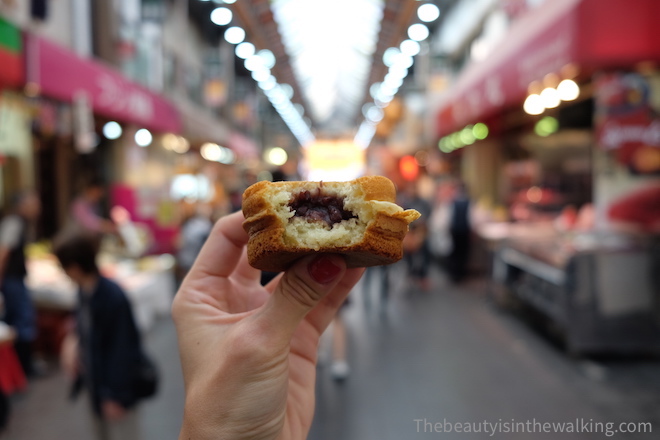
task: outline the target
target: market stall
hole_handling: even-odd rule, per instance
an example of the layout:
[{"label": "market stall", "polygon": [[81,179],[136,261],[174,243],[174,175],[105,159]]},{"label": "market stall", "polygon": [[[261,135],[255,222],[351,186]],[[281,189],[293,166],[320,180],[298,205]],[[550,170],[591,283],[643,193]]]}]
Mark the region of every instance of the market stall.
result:
[{"label": "market stall", "polygon": [[[125,291],[131,303],[136,324],[143,333],[151,329],[158,319],[169,315],[171,304],[175,291],[173,272],[174,260],[171,255],[164,255],[132,259],[117,258],[106,254],[100,256],[99,261],[101,273],[119,284]],[[69,329],[69,325],[77,304],[77,288],[63,272],[53,255],[46,253],[29,259],[27,263],[28,275],[26,283],[38,312],[38,331],[37,350],[46,355],[57,356],[63,339]]]},{"label": "market stall", "polygon": [[660,4],[650,0],[638,1],[633,9],[627,1],[611,1],[606,9],[597,0],[559,0],[545,3],[513,23],[493,55],[465,69],[443,101],[437,116],[440,151],[461,159],[461,171],[478,206],[481,199],[488,199],[488,205],[504,207],[510,222],[479,224],[475,233],[491,254],[495,294],[509,295],[542,313],[563,331],[569,350],[577,352],[604,351],[627,352],[660,350],[660,296],[658,242],[660,230],[660,114],[659,28],[648,19],[657,15]]}]

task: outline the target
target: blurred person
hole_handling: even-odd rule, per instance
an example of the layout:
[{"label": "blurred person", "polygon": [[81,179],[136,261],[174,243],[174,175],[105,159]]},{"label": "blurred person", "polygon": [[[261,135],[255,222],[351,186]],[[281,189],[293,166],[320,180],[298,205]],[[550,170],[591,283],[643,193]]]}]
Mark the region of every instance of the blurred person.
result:
[{"label": "blurred person", "polygon": [[179,438],[210,439],[306,438],[313,419],[316,367],[319,339],[365,269],[347,269],[343,256],[326,254],[306,256],[297,261],[283,274],[264,287],[260,283],[260,271],[248,265],[246,250],[248,236],[242,227],[243,213],[235,213],[221,219],[216,225],[174,300],[173,315],[177,330],[186,394],[183,422]]},{"label": "blurred person", "polygon": [[404,239],[403,244],[405,253],[404,257],[408,268],[408,274],[414,283],[418,285],[422,290],[426,291],[430,289],[430,281],[428,275],[431,258],[428,241],[428,225],[432,210],[429,202],[420,196],[414,183],[410,182],[400,197],[400,205],[406,209],[414,209],[421,213],[421,217],[415,222],[410,224],[410,228],[408,233]]},{"label": "blurred person", "polygon": [[452,249],[452,240],[450,230],[453,207],[454,189],[453,183],[443,182],[438,185],[434,206],[429,221],[429,248],[434,257],[444,259],[449,255]]},{"label": "blurred person", "polygon": [[14,328],[16,335],[14,343],[15,350],[26,376],[30,377],[34,375],[34,369],[32,355],[32,346],[37,334],[35,310],[25,283],[25,278],[27,274],[25,249],[28,239],[30,225],[38,218],[41,208],[40,200],[34,191],[25,191],[15,195],[12,201],[12,212],[0,222],[0,289],[3,297],[5,313],[4,319],[7,324]]},{"label": "blurred person", "polygon": [[211,221],[212,209],[208,204],[198,204],[195,208],[195,212],[182,223],[179,236],[179,248],[177,254],[177,261],[178,283],[182,280],[191,268],[198,254],[209,235],[213,226]]},{"label": "blurred person", "polygon": [[101,215],[101,202],[105,194],[105,188],[103,182],[99,179],[91,179],[85,186],[81,194],[72,202],[70,216],[71,216],[69,228],[72,235],[81,231],[90,233],[95,235],[99,238],[104,234],[111,234],[117,231],[116,225],[110,220],[105,218]]},{"label": "blurred person", "polygon": [[63,345],[62,364],[65,371],[73,380],[72,397],[76,397],[83,388],[88,392],[92,410],[97,438],[103,440],[135,438],[138,420],[136,412],[131,410],[136,404],[139,397],[136,390],[137,370],[142,354],[140,334],[135,323],[130,302],[121,287],[101,275],[96,263],[97,242],[93,236],[84,235],[66,237],[55,244],[54,252],[64,271],[78,287],[78,303],[75,333],[71,331]]},{"label": "blurred person", "polygon": [[471,241],[470,202],[465,182],[457,181],[454,186],[450,224],[450,232],[452,244],[452,249],[448,256],[448,268],[451,279],[455,282],[463,280],[467,273],[467,267],[470,253]]},{"label": "blurred person", "polygon": [[350,368],[347,359],[347,340],[346,329],[342,314],[343,310],[349,303],[349,299],[347,298],[342,305],[332,321],[332,355],[331,374],[334,380],[338,381],[342,381],[346,379],[350,373]]},{"label": "blurred person", "polygon": [[370,288],[374,278],[380,282],[379,289],[381,303],[381,307],[384,307],[385,303],[389,297],[390,286],[389,273],[389,265],[383,265],[381,266],[376,266],[370,267],[366,270],[364,283],[365,287],[364,299],[365,305],[370,306]]}]

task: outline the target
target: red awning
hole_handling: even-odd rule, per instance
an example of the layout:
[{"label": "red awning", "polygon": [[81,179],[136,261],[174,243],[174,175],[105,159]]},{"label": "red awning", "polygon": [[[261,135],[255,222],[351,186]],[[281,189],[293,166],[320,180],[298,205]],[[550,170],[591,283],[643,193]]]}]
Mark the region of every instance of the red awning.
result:
[{"label": "red awning", "polygon": [[119,72],[97,61],[80,57],[69,50],[43,38],[31,34],[26,36],[26,65],[27,81],[34,82],[39,85],[39,89],[42,94],[65,102],[72,102],[81,94],[85,94],[95,114],[127,123],[132,123],[159,132],[180,132],[181,123],[178,111],[171,103],[161,96],[140,85],[129,80]]},{"label": "red awning", "polygon": [[438,135],[442,136],[471,123],[491,117],[498,111],[514,105],[521,105],[527,94],[529,83],[540,80],[548,73],[558,73],[566,64],[575,63],[585,72],[591,72],[597,69],[630,66],[635,63],[648,60],[660,60],[660,26],[656,23],[660,13],[660,0],[607,0],[546,0],[542,5],[517,19],[503,38],[497,49],[484,61],[472,64],[465,69],[445,97],[438,114]]}]

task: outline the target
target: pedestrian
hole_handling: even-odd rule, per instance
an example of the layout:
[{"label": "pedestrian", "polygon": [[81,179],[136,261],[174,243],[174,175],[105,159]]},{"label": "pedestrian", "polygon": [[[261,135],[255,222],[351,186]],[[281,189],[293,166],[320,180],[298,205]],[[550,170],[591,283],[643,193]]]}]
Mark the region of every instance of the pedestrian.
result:
[{"label": "pedestrian", "polygon": [[96,263],[97,243],[94,237],[84,235],[69,236],[55,245],[54,252],[66,274],[78,287],[78,307],[76,317],[76,331],[69,334],[64,345],[62,360],[63,367],[74,381],[72,396],[76,396],[83,388],[89,395],[97,438],[102,440],[138,438],[138,417],[134,408],[139,398],[136,388],[137,372],[142,354],[140,335],[134,320],[131,305],[125,293],[120,286],[100,274]]},{"label": "pedestrian", "polygon": [[339,382],[344,380],[349,376],[350,372],[347,356],[347,337],[346,328],[343,316],[343,311],[349,304],[349,298],[347,298],[342,305],[332,321],[332,355],[331,374],[334,380]]},{"label": "pedestrian", "polygon": [[179,248],[177,254],[177,284],[181,284],[180,283],[192,266],[198,254],[211,231],[213,225],[211,221],[211,207],[207,204],[200,204],[195,207],[195,212],[182,223],[179,236]]},{"label": "pedestrian", "polygon": [[409,231],[403,241],[403,245],[405,253],[404,257],[408,268],[408,275],[412,283],[424,292],[430,289],[429,269],[431,262],[431,257],[428,240],[428,224],[432,211],[430,203],[418,194],[417,188],[414,182],[410,182],[401,195],[399,204],[406,209],[414,209],[421,213],[421,217],[409,226]]},{"label": "pedestrian", "polygon": [[450,278],[455,282],[459,282],[464,279],[467,274],[467,267],[470,254],[471,240],[470,202],[465,184],[461,181],[456,181],[454,187],[450,224],[450,232],[452,245],[452,249],[448,257],[448,267]]},{"label": "pedestrian", "polygon": [[3,296],[5,312],[4,321],[15,329],[16,335],[14,343],[15,350],[26,376],[30,377],[34,375],[32,347],[37,335],[35,310],[25,283],[27,272],[25,251],[31,224],[38,218],[41,208],[40,200],[34,191],[24,191],[13,196],[11,213],[0,222],[0,290]]},{"label": "pedestrian", "polygon": [[95,178],[88,182],[79,196],[71,204],[70,220],[67,230],[71,235],[82,231],[97,236],[98,241],[105,234],[117,233],[117,227],[113,222],[102,215],[101,202],[105,194],[105,186],[101,180]]}]

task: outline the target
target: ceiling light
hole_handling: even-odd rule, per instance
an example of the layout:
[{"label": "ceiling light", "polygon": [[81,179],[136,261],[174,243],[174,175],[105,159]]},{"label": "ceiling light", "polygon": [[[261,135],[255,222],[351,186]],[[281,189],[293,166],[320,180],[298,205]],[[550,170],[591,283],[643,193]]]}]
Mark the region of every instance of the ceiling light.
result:
[{"label": "ceiling light", "polygon": [[524,103],[523,108],[525,112],[531,115],[540,115],[545,109],[543,102],[543,100],[540,95],[536,94],[532,94],[527,97]]},{"label": "ceiling light", "polygon": [[246,42],[242,42],[236,46],[235,52],[236,56],[242,59],[246,59],[255,54],[255,47],[252,43]]},{"label": "ceiling light", "polygon": [[114,121],[110,121],[105,124],[103,128],[103,135],[108,139],[113,140],[117,139],[121,136],[123,131],[121,125]]},{"label": "ceiling light", "polygon": [[409,38],[415,41],[422,41],[426,39],[429,35],[429,29],[423,24],[418,23],[411,25],[408,29],[408,34]]},{"label": "ceiling light", "polygon": [[378,82],[373,84],[372,84],[369,90],[370,91],[370,95],[372,98],[376,98],[380,90],[382,83]]},{"label": "ceiling light", "polygon": [[225,40],[231,44],[238,44],[244,41],[246,34],[242,27],[234,26],[227,29],[224,36]]},{"label": "ceiling light", "polygon": [[390,66],[389,73],[392,75],[401,78],[405,78],[408,74],[408,68],[404,66],[400,65],[395,65],[391,67]]},{"label": "ceiling light", "polygon": [[233,4],[237,1],[235,0],[223,0],[223,3],[228,4]]},{"label": "ceiling light", "polygon": [[213,23],[219,26],[223,26],[228,25],[231,21],[233,17],[232,11],[225,7],[220,7],[215,9],[211,13],[210,18]]},{"label": "ceiling light", "polygon": [[379,122],[383,119],[384,115],[384,113],[383,109],[376,106],[373,106],[367,111],[366,118],[374,122]]},{"label": "ceiling light", "polygon": [[138,130],[137,130],[134,137],[136,144],[141,147],[146,147],[152,143],[153,137],[149,130],[143,128]]},{"label": "ceiling light", "polygon": [[461,130],[460,133],[460,138],[463,144],[468,145],[472,145],[476,140],[476,139],[473,133],[473,127],[469,126],[468,126]]},{"label": "ceiling light", "polygon": [[407,68],[411,67],[414,63],[414,59],[410,56],[403,53],[399,53],[395,59],[394,64],[390,67],[403,67]]},{"label": "ceiling light", "polygon": [[162,136],[161,143],[164,149],[168,150],[173,151],[176,146],[178,142],[178,136],[172,133],[168,133]]},{"label": "ceiling light", "polygon": [[271,69],[275,66],[276,62],[276,60],[275,56],[272,51],[268,50],[269,49],[265,49],[258,52],[257,55],[261,57],[264,62],[264,64],[267,68]]},{"label": "ceiling light", "polygon": [[272,165],[276,166],[280,166],[285,164],[288,159],[288,155],[286,151],[279,147],[275,147],[266,151],[265,158],[266,162]]},{"label": "ceiling light", "polygon": [[244,63],[245,68],[249,71],[252,72],[260,70],[264,70],[266,68],[265,66],[262,58],[255,54],[246,59]]},{"label": "ceiling light", "polygon": [[403,54],[413,57],[420,53],[421,47],[418,42],[413,40],[408,39],[403,41],[400,45],[400,49]]},{"label": "ceiling light", "polygon": [[571,101],[577,99],[580,93],[579,87],[575,81],[567,79],[560,82],[557,88],[559,94],[559,98],[564,101]]},{"label": "ceiling light", "polygon": [[436,20],[440,15],[440,10],[435,4],[429,3],[421,5],[418,9],[417,14],[420,20],[424,22],[432,22]]},{"label": "ceiling light", "polygon": [[389,67],[393,65],[395,61],[397,56],[402,52],[397,48],[389,47],[391,48],[386,49],[383,54],[383,62],[385,66]]},{"label": "ceiling light", "polygon": [[269,69],[262,69],[254,71],[253,71],[251,75],[254,80],[258,82],[261,82],[267,80],[271,75],[271,73]]},{"label": "ceiling light", "polygon": [[547,87],[542,91],[540,95],[542,99],[542,102],[545,108],[551,109],[552,108],[556,108],[560,103],[560,99],[559,94],[557,90],[551,87]]},{"label": "ceiling light", "polygon": [[487,125],[483,123],[476,123],[472,129],[472,130],[474,137],[478,140],[482,140],[486,139],[489,133],[489,130]]},{"label": "ceiling light", "polygon": [[266,92],[272,90],[277,84],[276,80],[274,76],[270,75],[268,78],[263,81],[259,81],[258,84],[259,87]]},{"label": "ceiling light", "polygon": [[190,149],[190,145],[189,141],[185,138],[181,136],[177,136],[177,142],[172,145],[172,150],[180,154],[186,153]]},{"label": "ceiling light", "polygon": [[288,99],[292,99],[294,95],[294,90],[292,86],[288,84],[281,84],[280,87],[285,97],[286,96]]}]

